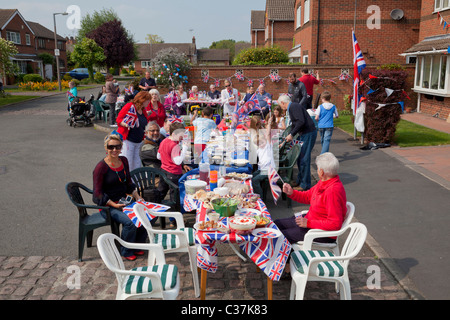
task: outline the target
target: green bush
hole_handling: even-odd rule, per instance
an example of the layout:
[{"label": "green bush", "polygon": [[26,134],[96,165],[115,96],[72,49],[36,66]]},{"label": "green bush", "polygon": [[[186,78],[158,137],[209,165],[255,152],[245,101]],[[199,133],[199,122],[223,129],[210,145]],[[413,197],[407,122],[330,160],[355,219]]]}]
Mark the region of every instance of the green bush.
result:
[{"label": "green bush", "polygon": [[63,76],[62,80],[64,80],[68,81],[72,80],[72,77],[67,73]]},{"label": "green bush", "polygon": [[273,64],[288,63],[289,60],[288,53],[281,48],[277,46],[271,48],[251,48],[241,51],[236,57],[233,62],[233,65],[266,65]]},{"label": "green bush", "polygon": [[94,76],[94,79],[96,83],[105,83],[105,76],[100,72],[96,72]]},{"label": "green bush", "polygon": [[25,74],[23,78],[23,82],[42,82],[44,81],[42,77],[38,74]]}]

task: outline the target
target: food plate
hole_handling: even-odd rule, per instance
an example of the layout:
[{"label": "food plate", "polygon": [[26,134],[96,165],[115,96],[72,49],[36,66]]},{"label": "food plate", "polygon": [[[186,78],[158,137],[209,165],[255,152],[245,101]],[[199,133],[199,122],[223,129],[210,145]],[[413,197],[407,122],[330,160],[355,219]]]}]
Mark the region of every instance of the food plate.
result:
[{"label": "food plate", "polygon": [[247,208],[241,208],[243,209],[239,209],[239,214],[235,214],[237,215],[242,216],[247,216],[252,217],[261,215],[261,211],[255,209]]},{"label": "food plate", "polygon": [[217,224],[216,223],[216,227],[206,227],[205,222],[202,222],[194,224],[194,229],[198,232],[216,232],[218,229],[219,225]]},{"label": "food plate", "polygon": [[253,229],[252,233],[254,236],[262,238],[277,238],[281,236],[283,234],[278,229],[270,228],[258,228],[254,230]]}]

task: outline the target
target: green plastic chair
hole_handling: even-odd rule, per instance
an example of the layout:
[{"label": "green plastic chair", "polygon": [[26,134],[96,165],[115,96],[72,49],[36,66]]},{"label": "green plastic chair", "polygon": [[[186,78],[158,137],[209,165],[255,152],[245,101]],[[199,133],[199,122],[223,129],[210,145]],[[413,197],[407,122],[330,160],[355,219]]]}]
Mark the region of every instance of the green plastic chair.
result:
[{"label": "green plastic chair", "polygon": [[[93,231],[98,228],[105,226],[111,226],[111,232],[119,237],[119,224],[111,219],[110,210],[110,206],[85,205],[81,191],[82,190],[88,194],[92,195],[94,191],[79,183],[75,182],[71,182],[66,185],[66,191],[72,203],[77,207],[79,214],[79,235],[78,258],[81,263],[85,243],[87,238],[87,247],[92,247]],[[106,209],[106,220],[98,211],[103,209]],[[95,210],[95,212],[89,215],[87,210]]]},{"label": "green plastic chair", "polygon": [[[290,183],[293,177],[293,170],[301,151],[301,146],[298,144],[296,144],[288,151],[284,160],[285,166],[280,167],[278,168],[278,172],[282,180],[287,183]],[[291,200],[289,197],[285,197],[287,198],[287,205],[289,209],[291,206]]]},{"label": "green plastic chair", "polygon": [[103,117],[106,124],[110,110],[109,109],[109,105],[100,100],[93,100],[93,102],[92,102],[95,107],[95,120],[100,119]]},{"label": "green plastic chair", "polygon": [[[180,212],[181,208],[180,201],[179,187],[167,178],[164,172],[156,168],[150,167],[142,167],[133,170],[130,174],[133,182],[136,186],[138,192],[142,198],[146,201],[159,203],[171,207],[171,211]],[[163,199],[157,198],[159,195],[157,191],[156,192],[160,179],[164,179],[164,180],[169,186],[169,194],[168,199]],[[160,217],[161,228],[165,229],[165,217]],[[170,195],[173,191],[172,199]],[[152,197],[155,196],[156,194],[156,198]],[[148,198],[151,196],[152,198]]]}]

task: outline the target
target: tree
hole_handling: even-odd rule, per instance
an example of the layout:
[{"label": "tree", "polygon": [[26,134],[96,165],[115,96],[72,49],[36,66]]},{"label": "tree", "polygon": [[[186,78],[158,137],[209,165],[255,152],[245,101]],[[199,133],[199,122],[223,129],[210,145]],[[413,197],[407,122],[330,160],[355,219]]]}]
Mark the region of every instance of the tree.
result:
[{"label": "tree", "polygon": [[146,38],[144,39],[149,43],[153,44],[158,43],[164,43],[165,41],[159,35],[153,34],[147,34]]},{"label": "tree", "polygon": [[213,42],[209,48],[210,49],[229,49],[230,55],[230,64],[233,60],[235,55],[235,49],[236,41],[231,39],[227,40],[222,40],[215,42]]},{"label": "tree", "polygon": [[77,62],[83,65],[88,69],[89,74],[89,78],[92,82],[94,79],[93,69],[94,65],[99,65],[103,63],[106,57],[103,52],[104,50],[92,39],[87,38],[83,38],[81,42],[74,46],[74,50],[71,55],[72,61]]},{"label": "tree", "polygon": [[155,58],[151,60],[153,68],[153,74],[156,79],[158,85],[161,85],[167,87],[173,86],[177,86],[178,84],[187,83],[189,79],[185,75],[191,68],[190,62],[185,54],[174,48],[168,48],[162,50],[158,52]]},{"label": "tree", "polygon": [[87,37],[94,40],[104,51],[105,58],[105,63],[108,70],[112,67],[120,67],[131,62],[134,58],[134,46],[133,41],[129,38],[127,36],[126,30],[124,29],[120,20],[115,19],[104,23],[94,30],[88,33]]},{"label": "tree", "polygon": [[113,9],[103,9],[99,12],[95,11],[92,15],[88,14],[81,20],[81,29],[79,29],[77,38],[77,42],[79,42],[84,38],[85,38],[87,34],[96,29],[106,22],[116,20],[120,20],[118,16]]},{"label": "tree", "polygon": [[18,54],[18,50],[16,46],[10,41],[0,38],[0,75],[5,76],[12,75],[18,73],[18,67],[12,62],[11,58],[17,54]]}]

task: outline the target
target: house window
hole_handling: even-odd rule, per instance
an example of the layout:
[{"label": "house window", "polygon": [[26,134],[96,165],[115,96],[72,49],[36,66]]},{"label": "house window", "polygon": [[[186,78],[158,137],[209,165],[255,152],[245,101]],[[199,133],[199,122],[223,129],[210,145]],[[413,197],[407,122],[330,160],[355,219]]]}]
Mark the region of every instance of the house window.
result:
[{"label": "house window", "polygon": [[435,0],[435,11],[445,10],[446,9],[450,9],[450,0]]},{"label": "house window", "polygon": [[7,31],[6,34],[6,39],[14,43],[15,44],[21,44],[21,39],[20,34],[19,32],[15,32]]},{"label": "house window", "polygon": [[305,0],[304,5],[304,23],[308,22],[310,19],[310,2],[309,0]]},{"label": "house window", "polygon": [[27,63],[26,61],[14,60],[13,59],[13,63],[17,66],[19,70],[18,74],[27,74]]},{"label": "house window", "polygon": [[303,55],[303,62],[304,64],[308,64],[309,63],[309,59],[308,55]]},{"label": "house window", "polygon": [[299,28],[301,25],[301,7],[300,5],[297,9],[296,18],[297,22],[295,23],[297,24],[296,27],[297,28]]},{"label": "house window", "polygon": [[64,50],[64,42],[62,41],[57,41],[57,48],[61,50]]},{"label": "house window", "polygon": [[31,39],[29,34],[27,34],[25,35],[26,39],[26,45],[31,45]]},{"label": "house window", "polygon": [[448,55],[427,55],[418,57],[416,66],[415,85],[414,89],[417,91],[432,94],[441,94],[448,95],[450,92],[447,75],[449,72]]},{"label": "house window", "polygon": [[38,47],[40,48],[44,48],[46,47],[45,42],[46,44],[45,39],[39,38],[38,41]]},{"label": "house window", "polygon": [[144,68],[151,68],[151,61],[141,61],[141,67]]}]

